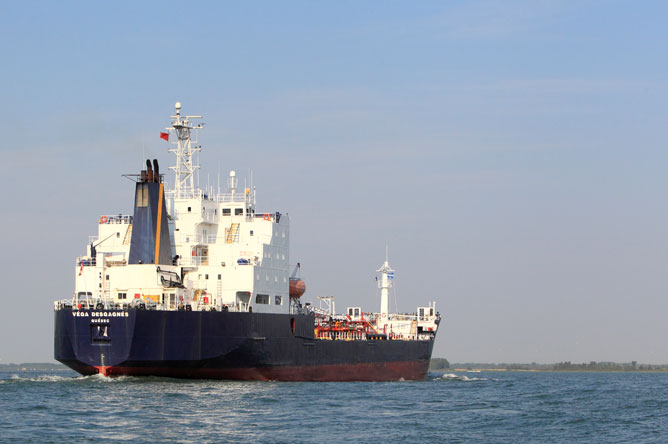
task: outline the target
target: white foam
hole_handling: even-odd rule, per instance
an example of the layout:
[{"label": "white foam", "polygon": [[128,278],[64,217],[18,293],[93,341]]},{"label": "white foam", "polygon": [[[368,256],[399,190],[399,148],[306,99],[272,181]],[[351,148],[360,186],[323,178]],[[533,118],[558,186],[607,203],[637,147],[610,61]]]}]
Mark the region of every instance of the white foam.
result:
[{"label": "white foam", "polygon": [[67,381],[75,379],[75,378],[59,376],[55,375],[42,375],[34,377],[22,377],[17,374],[13,374],[8,380],[15,381],[38,382],[54,382]]},{"label": "white foam", "polygon": [[459,375],[452,373],[442,374],[439,378],[435,378],[438,380],[454,380],[466,382],[479,381],[485,381],[489,379],[485,378],[481,378],[475,377],[470,378],[465,375]]}]

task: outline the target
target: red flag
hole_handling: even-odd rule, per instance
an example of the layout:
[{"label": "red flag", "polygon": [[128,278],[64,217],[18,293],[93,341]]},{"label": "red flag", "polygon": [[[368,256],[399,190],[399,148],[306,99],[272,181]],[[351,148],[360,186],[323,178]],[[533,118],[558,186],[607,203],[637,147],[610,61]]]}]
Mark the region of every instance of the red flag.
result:
[{"label": "red flag", "polygon": [[79,274],[79,276],[81,276],[83,271],[83,261],[80,261],[81,263]]},{"label": "red flag", "polygon": [[167,133],[161,132],[160,134],[160,138],[165,140],[168,141],[169,139],[169,133]]}]

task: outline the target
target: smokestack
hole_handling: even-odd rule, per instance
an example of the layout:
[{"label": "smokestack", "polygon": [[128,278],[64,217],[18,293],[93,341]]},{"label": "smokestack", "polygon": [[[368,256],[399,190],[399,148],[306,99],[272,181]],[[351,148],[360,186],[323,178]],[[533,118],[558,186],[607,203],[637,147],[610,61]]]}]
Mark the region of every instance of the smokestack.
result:
[{"label": "smokestack", "polygon": [[133,224],[129,255],[127,264],[150,264],[171,265],[173,261],[173,255],[170,237],[168,217],[164,195],[164,186],[160,181],[160,177],[158,161],[146,159],[146,170],[141,170],[141,182],[136,183]]},{"label": "smokestack", "polygon": [[147,172],[148,182],[154,182],[154,176],[153,171],[150,160],[148,158],[146,161],[147,168]]}]

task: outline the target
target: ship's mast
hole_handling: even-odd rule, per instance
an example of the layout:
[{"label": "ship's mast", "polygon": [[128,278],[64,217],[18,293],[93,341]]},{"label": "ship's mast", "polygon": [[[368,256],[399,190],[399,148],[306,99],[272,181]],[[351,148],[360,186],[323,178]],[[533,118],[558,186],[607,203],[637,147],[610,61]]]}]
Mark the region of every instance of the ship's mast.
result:
[{"label": "ship's mast", "polygon": [[389,289],[392,285],[392,282],[394,278],[394,270],[391,269],[389,265],[388,258],[389,252],[386,246],[386,259],[383,265],[376,271],[382,273],[379,282],[378,280],[378,285],[381,290],[381,302],[380,311],[381,317],[387,317],[389,310]]},{"label": "ship's mast", "polygon": [[193,146],[193,142],[198,143],[192,137],[191,133],[195,130],[195,135],[199,129],[203,128],[203,124],[199,123],[193,126],[189,119],[201,119],[203,116],[181,116],[180,112],[181,106],[181,102],[175,103],[176,115],[170,116],[173,119],[171,127],[165,128],[169,131],[175,131],[177,139],[176,142],[177,147],[168,150],[176,154],[176,165],[169,168],[175,172],[175,181],[174,190],[177,198],[192,196],[195,192],[194,175],[194,171],[199,169],[199,165],[193,165],[193,153],[201,151],[201,146]]}]

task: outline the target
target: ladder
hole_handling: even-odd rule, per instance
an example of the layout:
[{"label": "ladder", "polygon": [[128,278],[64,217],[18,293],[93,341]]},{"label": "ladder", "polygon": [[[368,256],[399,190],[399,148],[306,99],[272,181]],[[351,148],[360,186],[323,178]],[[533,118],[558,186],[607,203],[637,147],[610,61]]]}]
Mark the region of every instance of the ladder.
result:
[{"label": "ladder", "polygon": [[132,224],[129,224],[129,225],[124,238],[123,245],[129,245],[130,243],[131,236],[132,230]]},{"label": "ladder", "polygon": [[413,320],[411,324],[410,332],[410,336],[411,336],[415,337],[417,334],[417,324],[418,324],[417,320]]},{"label": "ladder", "polygon": [[227,233],[226,242],[227,243],[233,243],[238,242],[239,236],[239,223],[232,223]]}]

